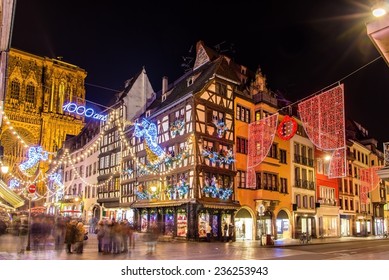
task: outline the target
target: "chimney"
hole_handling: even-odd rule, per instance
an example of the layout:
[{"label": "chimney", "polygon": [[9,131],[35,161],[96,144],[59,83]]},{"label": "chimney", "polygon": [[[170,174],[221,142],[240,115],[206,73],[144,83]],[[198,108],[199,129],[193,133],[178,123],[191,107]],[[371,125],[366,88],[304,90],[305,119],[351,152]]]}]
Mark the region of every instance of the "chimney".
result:
[{"label": "chimney", "polygon": [[168,77],[166,76],[165,75],[162,79],[162,94],[165,94],[168,88]]}]

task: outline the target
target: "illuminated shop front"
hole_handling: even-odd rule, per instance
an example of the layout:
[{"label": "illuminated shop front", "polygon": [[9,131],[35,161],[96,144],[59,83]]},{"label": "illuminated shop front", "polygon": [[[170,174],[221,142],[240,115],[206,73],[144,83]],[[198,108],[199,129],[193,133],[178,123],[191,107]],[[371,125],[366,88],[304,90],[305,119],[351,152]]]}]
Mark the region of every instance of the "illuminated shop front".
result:
[{"label": "illuminated shop front", "polygon": [[[141,232],[147,232],[153,225],[157,225],[162,235],[173,238],[180,238],[199,241],[206,240],[206,233],[207,223],[212,227],[212,240],[222,240],[223,236],[222,226],[225,224],[230,225],[235,225],[233,220],[235,208],[240,206],[234,206],[233,209],[222,209],[207,207],[206,209],[203,204],[199,205],[189,203],[171,202],[166,205],[166,203],[154,203],[138,201],[133,204],[137,230]],[[221,208],[225,206],[218,205]],[[198,212],[195,208],[199,208]],[[207,203],[205,206],[209,206]]]},{"label": "illuminated shop front", "polygon": [[137,201],[132,206],[134,211],[133,216],[134,223],[138,231],[142,232],[146,232],[155,225],[159,228],[160,233],[165,236],[172,237],[181,237],[186,238],[188,230],[188,220],[187,209],[188,205],[180,202],[172,201],[168,203],[153,203],[141,201]]},{"label": "illuminated shop front", "polygon": [[235,223],[236,239],[239,240],[252,240],[253,238],[253,218],[250,213],[247,209],[242,208],[236,213],[235,218]]},{"label": "illuminated shop front", "polygon": [[352,234],[352,221],[353,216],[349,215],[340,214],[340,225],[341,229],[340,230],[341,236],[351,236]]},{"label": "illuminated shop front", "polygon": [[316,236],[315,223],[315,216],[311,214],[296,214],[295,217],[295,238],[299,238],[299,237],[302,233],[306,233],[313,236]]},{"label": "illuminated shop front", "polygon": [[212,230],[211,235],[211,240],[218,241],[222,241],[224,238],[223,227],[227,224],[227,235],[229,235],[229,225],[233,225],[233,231],[234,241],[237,236],[236,233],[236,226],[234,218],[235,211],[240,208],[239,204],[231,202],[223,202],[221,203],[215,202],[211,204],[207,202],[204,202],[198,212],[197,219],[197,233],[196,240],[202,241],[206,240],[206,227],[208,223],[210,225]]},{"label": "illuminated shop front", "polygon": [[276,223],[277,233],[277,239],[287,238],[291,238],[291,229],[289,217],[287,213],[283,210],[281,210],[277,215]]}]

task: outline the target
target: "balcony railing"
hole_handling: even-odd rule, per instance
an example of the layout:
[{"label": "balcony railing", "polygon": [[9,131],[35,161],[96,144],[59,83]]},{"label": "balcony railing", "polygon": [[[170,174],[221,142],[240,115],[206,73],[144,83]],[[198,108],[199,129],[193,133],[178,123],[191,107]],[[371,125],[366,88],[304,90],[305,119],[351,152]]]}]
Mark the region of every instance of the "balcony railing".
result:
[{"label": "balcony railing", "polygon": [[294,154],[294,162],[297,163],[305,165],[311,167],[313,167],[314,163],[314,160],[310,158],[302,156],[298,154]]},{"label": "balcony railing", "polygon": [[295,187],[306,188],[304,189],[314,190],[315,188],[315,182],[307,180],[297,179],[295,179]]}]

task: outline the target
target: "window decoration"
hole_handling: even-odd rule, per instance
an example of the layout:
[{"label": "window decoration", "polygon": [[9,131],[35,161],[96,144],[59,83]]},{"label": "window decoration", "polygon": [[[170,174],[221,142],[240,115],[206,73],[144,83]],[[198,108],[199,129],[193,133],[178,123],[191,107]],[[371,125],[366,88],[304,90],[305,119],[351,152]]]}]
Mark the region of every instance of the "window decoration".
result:
[{"label": "window decoration", "polygon": [[42,147],[40,146],[35,146],[28,148],[28,155],[27,153],[28,159],[24,162],[19,165],[19,169],[26,175],[28,176],[32,176],[35,172],[37,168],[37,165],[40,160],[46,161],[48,158],[48,152],[44,151]]},{"label": "window decoration", "polygon": [[227,126],[224,121],[223,118],[219,119],[215,116],[213,116],[213,122],[217,129],[217,131],[216,131],[219,138],[221,138],[223,137],[226,130],[228,129]]},{"label": "window decoration", "polygon": [[175,162],[178,162],[185,159],[189,157],[189,154],[186,148],[183,152],[176,155],[175,155],[174,151],[170,151],[166,152],[166,156],[164,161],[165,165],[169,168],[172,167]]},{"label": "window decoration", "polygon": [[299,114],[305,130],[309,138],[314,145],[319,148],[326,151],[332,151],[333,154],[330,163],[330,167],[329,178],[337,178],[346,176],[346,152],[345,129],[344,91],[343,88],[343,84],[340,85],[321,94],[308,99],[298,104]]},{"label": "window decoration", "polygon": [[125,175],[131,176],[133,174],[134,170],[131,168],[126,169],[128,170],[124,170],[122,174]]},{"label": "window decoration", "polygon": [[209,159],[212,163],[227,164],[231,164],[235,161],[231,147],[229,150],[222,149],[218,152],[212,151],[212,148],[208,147],[204,147],[202,151],[202,154],[204,158]]},{"label": "window decoration", "polygon": [[148,191],[146,187],[144,185],[140,184],[139,186],[138,184],[138,189],[135,193],[137,197],[137,199],[141,200],[154,199],[158,199],[159,197],[159,192],[158,190],[154,192],[152,191],[153,192]]},{"label": "window decoration", "polygon": [[271,146],[273,142],[277,127],[278,113],[274,114],[260,120],[249,124],[248,142],[247,171],[247,187],[255,189],[256,185],[255,167],[261,163],[268,153]]},{"label": "window decoration", "polygon": [[205,186],[203,187],[203,191],[206,196],[210,196],[214,198],[216,198],[218,194],[219,189],[217,181],[215,176],[213,176],[211,180],[207,177],[205,180]]},{"label": "window decoration", "polygon": [[183,131],[185,123],[184,124],[184,120],[180,119],[176,119],[175,121],[171,123],[170,128],[170,132],[172,137],[174,137],[178,135]]},{"label": "window decoration", "polygon": [[204,183],[203,192],[206,197],[219,198],[225,200],[230,198],[233,192],[233,191],[232,187],[227,187],[219,186],[219,185],[215,176],[212,176],[212,179],[206,178]]},{"label": "window decoration", "polygon": [[166,187],[165,193],[168,195],[169,199],[177,199],[177,198],[181,199],[185,198],[186,194],[189,192],[189,184],[187,183],[185,178],[181,177],[179,181],[176,185],[170,185]]},{"label": "window decoration", "polygon": [[287,115],[288,116],[285,116],[279,125],[277,131],[278,136],[282,139],[284,140],[288,140],[292,138],[295,134],[297,130],[298,126],[297,122],[291,117]]}]

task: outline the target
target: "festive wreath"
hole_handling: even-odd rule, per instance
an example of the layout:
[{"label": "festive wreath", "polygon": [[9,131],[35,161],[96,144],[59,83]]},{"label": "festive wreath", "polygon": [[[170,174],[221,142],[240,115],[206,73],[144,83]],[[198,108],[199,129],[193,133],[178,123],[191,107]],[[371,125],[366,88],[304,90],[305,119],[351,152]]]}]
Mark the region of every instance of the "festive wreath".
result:
[{"label": "festive wreath", "polygon": [[284,140],[288,140],[292,138],[295,134],[297,130],[298,126],[297,122],[292,118],[289,116],[285,116],[279,125],[277,129],[277,133],[280,138]]}]

